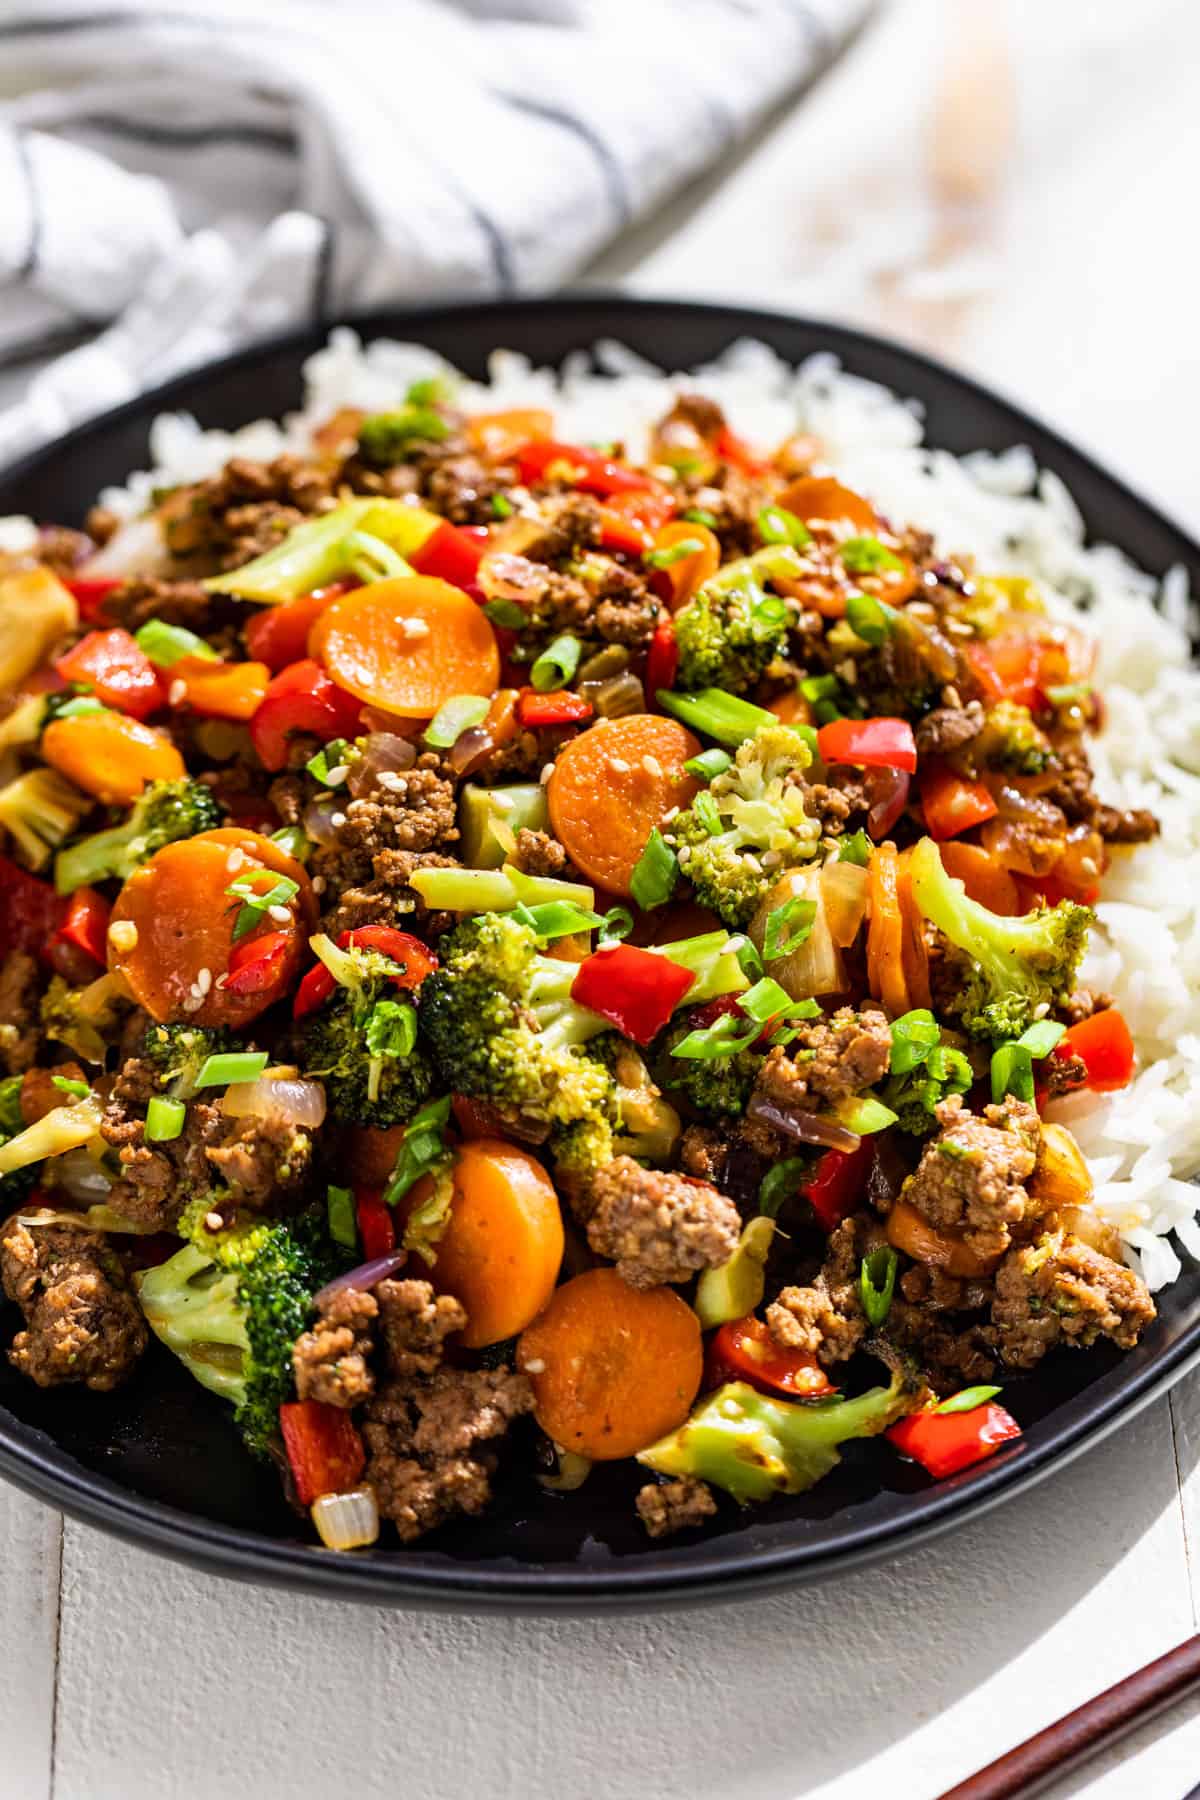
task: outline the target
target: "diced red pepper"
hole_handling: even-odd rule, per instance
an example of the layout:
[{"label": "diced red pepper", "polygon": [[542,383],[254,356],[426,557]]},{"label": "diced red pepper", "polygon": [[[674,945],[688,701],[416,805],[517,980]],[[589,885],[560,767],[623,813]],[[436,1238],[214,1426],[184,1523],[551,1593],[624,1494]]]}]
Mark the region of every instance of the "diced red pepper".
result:
[{"label": "diced red pepper", "polygon": [[55,934],[54,942],[73,946],[82,951],[103,969],[107,962],[107,932],[111,909],[108,902],[93,888],[85,886],[76,890],[67,902],[66,918]]},{"label": "diced red pepper", "polygon": [[965,655],[987,701],[994,702],[1005,699],[1033,710],[1040,700],[1039,673],[1042,647],[1036,639],[1020,634],[1003,634],[984,643],[970,643],[965,648]]},{"label": "diced red pepper", "polygon": [[889,716],[860,720],[845,718],[832,721],[819,729],[818,748],[821,756],[827,764],[845,763],[863,766],[879,766],[915,772],[917,765],[917,750],[911,725],[905,720]]},{"label": "diced red pepper", "polygon": [[103,705],[142,720],[165,704],[166,689],[159,673],[128,632],[121,628],[92,631],[55,662],[55,668],[65,681],[89,685]]},{"label": "diced red pepper", "polygon": [[639,1044],[646,1045],[662,1029],[695,980],[693,973],[668,958],[628,944],[608,945],[594,952],[581,963],[570,992],[575,1002],[599,1014]]},{"label": "diced red pepper", "polygon": [[528,485],[547,479],[561,479],[583,490],[603,497],[647,488],[650,484],[645,475],[604,457],[594,450],[553,440],[528,441],[515,452],[521,481]]},{"label": "diced red pepper", "polygon": [[1081,1058],[1087,1069],[1087,1086],[1096,1091],[1113,1091],[1127,1086],[1134,1076],[1136,1059],[1134,1043],[1127,1024],[1119,1010],[1110,1008],[1094,1013],[1070,1027],[1052,1053],[1062,1059]]},{"label": "diced red pepper", "polygon": [[49,884],[39,879],[7,857],[0,856],[0,951],[6,957],[16,951],[45,953],[49,942],[65,918],[68,904]]},{"label": "diced red pepper", "polygon": [[756,478],[763,476],[771,466],[767,460],[759,456],[750,444],[725,425],[718,434],[715,444],[716,453],[721,459],[749,477]]},{"label": "diced red pepper", "polygon": [[653,694],[673,687],[679,664],[679,655],[675,629],[672,617],[668,614],[662,614],[655,628],[648,650],[645,685],[648,693]]},{"label": "diced red pepper", "polygon": [[1004,1444],[1022,1436],[1022,1429],[1006,1409],[993,1402],[987,1402],[966,1412],[946,1413],[930,1410],[910,1414],[889,1428],[884,1435],[906,1456],[917,1462],[936,1479],[943,1479],[992,1455]]},{"label": "diced red pepper", "polygon": [[1017,887],[1021,902],[1020,909],[1023,914],[1041,906],[1054,906],[1067,899],[1086,905],[1094,905],[1100,897],[1101,889],[1099,882],[1086,886],[1065,883],[1053,869],[1042,876],[1032,877],[1014,873],[1012,877]]},{"label": "diced red pepper", "polygon": [[362,1440],[347,1411],[323,1402],[307,1400],[282,1404],[279,1409],[280,1428],[298,1500],[307,1507],[324,1494],[352,1491],[365,1469],[366,1457]]},{"label": "diced red pepper", "polygon": [[830,1233],[854,1211],[870,1169],[874,1149],[869,1139],[864,1139],[856,1151],[847,1152],[831,1149],[824,1152],[808,1182],[799,1190],[812,1206],[823,1229]]},{"label": "diced red pepper", "polygon": [[356,1186],[354,1190],[355,1206],[361,1249],[364,1260],[369,1261],[388,1255],[394,1250],[396,1241],[394,1214],[383,1200],[381,1188],[362,1186]]},{"label": "diced red pepper", "polygon": [[291,664],[306,658],[309,632],[326,604],[349,589],[350,583],[336,583],[280,605],[264,606],[250,616],[244,627],[244,635],[251,658],[266,664],[273,673],[278,673]]},{"label": "diced red pepper", "polygon": [[286,767],[289,737],[296,732],[314,733],[323,743],[338,737],[352,737],[359,728],[362,702],[333,683],[318,663],[307,658],[290,665],[270,681],[264,699],[250,722],[251,738],[262,765],[272,774]]},{"label": "diced red pepper", "polygon": [[407,560],[419,574],[440,579],[468,591],[474,588],[480,563],[487,551],[487,532],[479,538],[443,519],[417,549],[408,555]]},{"label": "diced red pepper", "polygon": [[[397,989],[415,989],[438,965],[436,956],[417,938],[394,927],[372,925],[350,929],[340,934],[338,944],[340,948],[374,949],[401,965],[397,973],[390,978]],[[332,995],[338,985],[334,976],[323,963],[317,962],[302,978],[293,1000],[293,1017],[300,1019],[318,1008]]]},{"label": "diced red pepper", "polygon": [[324,963],[318,961],[303,976],[296,990],[293,1000],[293,1018],[300,1020],[316,1010],[334,993],[338,984]]},{"label": "diced red pepper", "polygon": [[677,499],[665,487],[649,487],[614,496],[600,508],[601,549],[640,557],[654,547],[655,534],[677,511]]},{"label": "diced red pepper", "polygon": [[104,614],[104,603],[113,592],[122,585],[122,578],[76,578],[65,580],[64,584],[75,598],[81,619],[87,624],[102,621]]},{"label": "diced red pepper", "polygon": [[760,1319],[751,1315],[723,1325],[717,1330],[708,1347],[705,1368],[705,1387],[717,1387],[730,1380],[743,1380],[762,1391],[782,1394],[792,1399],[809,1399],[827,1396],[836,1391],[813,1354],[780,1346]]},{"label": "diced red pepper", "polygon": [[592,717],[593,709],[592,703],[582,696],[567,690],[544,692],[528,687],[520,691],[517,703],[517,717],[522,727],[535,729],[560,725],[580,723]]},{"label": "diced red pepper", "polygon": [[294,933],[286,929],[243,940],[232,949],[229,959],[228,970],[223,983],[224,992],[242,995],[262,993],[277,985],[285,973],[293,949]]},{"label": "diced red pepper", "polygon": [[927,831],[936,841],[945,841],[995,816],[998,810],[996,801],[989,790],[982,782],[961,776],[945,764],[936,762],[921,768],[919,787]]}]

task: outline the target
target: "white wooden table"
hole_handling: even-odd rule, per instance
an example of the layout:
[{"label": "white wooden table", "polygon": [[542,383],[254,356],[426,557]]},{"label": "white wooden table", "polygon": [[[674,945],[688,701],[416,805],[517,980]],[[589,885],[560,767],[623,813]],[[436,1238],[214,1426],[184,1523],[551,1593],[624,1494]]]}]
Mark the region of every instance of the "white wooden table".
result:
[{"label": "white wooden table", "polygon": [[[148,1558],[0,1487],[0,1597],[6,1668],[0,1687],[1,1800],[326,1800],[335,1793],[518,1800],[538,1791],[601,1800],[841,1800],[878,1793],[923,1800],[1196,1629],[1200,1579],[1188,1556],[1200,1537],[1200,1377],[1036,1491],[928,1549],[811,1589],[690,1614],[573,1622],[407,1616],[240,1588]],[[817,93],[773,122],[739,162],[605,258],[595,273],[655,292],[718,296],[848,314],[942,349],[1090,444],[1194,527],[1200,527],[1195,197],[1200,128],[1193,97],[1200,19],[1191,0],[904,0]],[[1178,1800],[1200,1777],[1200,1707],[1178,1709],[1057,1793]],[[939,43],[952,12],[955,44],[949,85],[939,75]]]}]

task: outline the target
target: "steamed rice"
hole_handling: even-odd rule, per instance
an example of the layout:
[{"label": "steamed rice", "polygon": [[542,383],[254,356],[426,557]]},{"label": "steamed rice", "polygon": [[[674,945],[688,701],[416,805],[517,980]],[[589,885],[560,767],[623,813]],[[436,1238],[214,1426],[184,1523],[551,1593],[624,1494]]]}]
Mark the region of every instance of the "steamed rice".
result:
[{"label": "steamed rice", "polygon": [[[1082,521],[1064,484],[1022,448],[960,457],[924,448],[920,406],[841,370],[832,356],[815,356],[794,370],[761,343],[742,340],[716,362],[687,376],[669,376],[613,342],[568,359],[561,372],[535,368],[523,357],[500,350],[491,357],[488,383],[466,383],[462,402],[468,410],[544,405],[555,410],[565,439],[622,442],[640,459],[649,429],[680,389],[701,385],[750,440],[771,443],[795,431],[812,432],[824,442],[829,463],[891,516],[933,531],[944,551],[970,554],[985,571],[1033,577],[1060,618],[1085,610],[1100,647],[1098,678],[1107,706],[1106,728],[1092,750],[1099,790],[1116,806],[1151,807],[1163,821],[1162,837],[1132,852],[1115,852],[1082,979],[1113,994],[1135,1034],[1141,1069],[1132,1085],[1114,1096],[1072,1095],[1055,1109],[1077,1135],[1096,1176],[1098,1209],[1122,1232],[1128,1258],[1154,1290],[1175,1278],[1182,1265],[1174,1244],[1200,1261],[1199,1193],[1192,1180],[1200,1169],[1200,673],[1191,666],[1188,630],[1191,603],[1183,570],[1172,570],[1160,583],[1109,545],[1085,545]],[[159,417],[150,436],[155,466],[102,498],[124,514],[140,510],[158,485],[194,481],[217,472],[231,455],[261,458],[308,447],[312,427],[342,405],[376,410],[394,406],[412,381],[446,368],[433,351],[384,340],[366,346],[343,328],[305,365],[306,406],[280,424],[262,420],[236,432],[204,431],[183,414]]]}]

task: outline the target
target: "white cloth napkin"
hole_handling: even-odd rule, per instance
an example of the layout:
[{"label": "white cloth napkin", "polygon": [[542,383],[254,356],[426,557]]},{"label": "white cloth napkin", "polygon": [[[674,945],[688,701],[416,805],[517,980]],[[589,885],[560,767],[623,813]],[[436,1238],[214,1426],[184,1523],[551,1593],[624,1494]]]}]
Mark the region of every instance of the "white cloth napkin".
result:
[{"label": "white cloth napkin", "polygon": [[12,0],[0,10],[0,370],[19,399],[0,412],[0,464],[89,415],[255,336],[361,307],[451,293],[485,295],[544,289],[569,277],[612,236],[733,145],[773,102],[827,65],[873,0],[149,0],[73,6],[65,0]]}]

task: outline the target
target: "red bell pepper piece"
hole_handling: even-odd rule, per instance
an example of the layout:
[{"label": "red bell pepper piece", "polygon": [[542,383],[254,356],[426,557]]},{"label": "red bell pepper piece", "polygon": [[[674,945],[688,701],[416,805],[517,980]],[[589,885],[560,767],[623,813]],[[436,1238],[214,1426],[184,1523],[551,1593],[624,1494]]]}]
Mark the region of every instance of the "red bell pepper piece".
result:
[{"label": "red bell pepper piece", "polygon": [[444,580],[465,590],[471,590],[475,584],[479,565],[487,551],[486,530],[481,539],[443,519],[417,549],[408,555],[407,560],[419,574]]},{"label": "red bell pepper piece", "polygon": [[290,665],[270,681],[263,700],[250,722],[251,739],[262,765],[273,774],[286,766],[289,737],[296,732],[314,733],[324,742],[339,737],[353,737],[359,728],[362,702],[333,683],[317,662],[307,658]]},{"label": "red bell pepper piece", "polygon": [[1022,1429],[1006,1409],[991,1401],[965,1412],[947,1413],[931,1410],[910,1414],[886,1430],[885,1435],[902,1453],[918,1463],[936,1479],[943,1479],[990,1456],[1004,1444],[1022,1436]]},{"label": "red bell pepper piece", "polygon": [[75,578],[66,580],[64,584],[75,598],[81,619],[86,623],[95,623],[104,619],[104,603],[111,594],[122,585],[122,578]]},{"label": "red bell pepper piece", "polygon": [[965,648],[965,655],[987,701],[994,702],[1005,699],[1033,710],[1040,701],[1039,676],[1042,647],[1035,639],[1019,634],[1003,634],[984,643],[970,643]]},{"label": "red bell pepper piece", "polygon": [[364,1260],[369,1261],[389,1255],[395,1249],[396,1237],[394,1216],[383,1200],[381,1187],[356,1186],[354,1190],[355,1206],[360,1243]]},{"label": "red bell pepper piece", "polygon": [[278,673],[291,664],[306,658],[309,632],[326,604],[351,588],[349,582],[340,582],[279,605],[262,607],[250,617],[244,627],[244,634],[250,657],[265,664],[274,673]]},{"label": "red bell pepper piece", "polygon": [[679,664],[679,653],[673,620],[669,614],[663,614],[655,628],[648,650],[646,670],[646,690],[650,695],[673,687]]},{"label": "red bell pepper piece", "polygon": [[347,1492],[353,1489],[363,1472],[366,1462],[364,1445],[347,1411],[326,1403],[308,1400],[282,1404],[279,1409],[280,1427],[297,1497],[302,1504],[308,1506],[323,1494]]},{"label": "red bell pepper piece", "polygon": [[85,886],[76,890],[67,903],[66,917],[55,934],[53,942],[71,945],[82,951],[103,969],[107,964],[107,933],[111,909],[108,902],[93,888]]},{"label": "red bell pepper piece", "polygon": [[[374,925],[351,929],[340,934],[338,944],[340,948],[356,947],[376,950],[399,964],[398,972],[391,977],[394,986],[400,989],[415,989],[438,965],[436,956],[414,936],[393,927]],[[338,984],[326,966],[318,961],[305,975],[298,986],[293,1004],[293,1017],[299,1019],[314,1011],[332,995]]]},{"label": "red bell pepper piece", "polygon": [[825,1232],[831,1232],[854,1210],[870,1169],[873,1151],[870,1139],[864,1139],[856,1151],[847,1152],[831,1149],[824,1152],[808,1182],[802,1186],[801,1192],[811,1205]]},{"label": "red bell pepper piece", "polygon": [[731,430],[728,426],[724,426],[719,433],[714,446],[718,456],[747,476],[754,478],[762,477],[770,467],[769,462],[758,455],[747,441]]},{"label": "red bell pepper piece", "polygon": [[809,1399],[827,1396],[836,1391],[812,1353],[787,1348],[776,1343],[767,1326],[754,1315],[723,1324],[716,1332],[707,1351],[705,1370],[705,1387],[717,1387],[730,1380],[744,1380],[761,1391],[781,1394],[793,1399]]},{"label": "red bell pepper piece", "polygon": [[222,985],[226,992],[243,995],[261,993],[277,985],[284,973],[293,948],[294,936],[292,931],[280,930],[244,940],[233,948],[230,955],[227,974]]},{"label": "red bell pepper piece", "polygon": [[994,797],[982,782],[961,776],[945,764],[934,763],[922,768],[918,783],[927,831],[936,841],[945,841],[995,816],[998,810]]},{"label": "red bell pepper piece", "polygon": [[92,631],[55,662],[55,668],[65,681],[89,685],[104,705],[142,720],[165,704],[166,690],[160,674],[129,633],[120,628]]},{"label": "red bell pepper piece", "polygon": [[647,1045],[666,1023],[695,980],[693,973],[670,961],[667,957],[627,944],[607,945],[587,957],[580,965],[571,987],[571,997],[579,1004],[599,1014],[639,1044]]},{"label": "red bell pepper piece", "polygon": [[664,488],[647,486],[643,489],[613,496],[600,509],[601,549],[640,557],[654,547],[655,534],[677,511],[677,498]]},{"label": "red bell pepper piece", "polygon": [[16,951],[45,953],[49,942],[65,918],[68,904],[49,884],[39,879],[7,857],[0,856],[0,951],[5,957]]},{"label": "red bell pepper piece", "polygon": [[826,764],[842,763],[893,768],[915,773],[917,765],[917,750],[911,725],[905,720],[888,716],[859,720],[846,718],[835,720],[820,728],[818,735],[818,750]]},{"label": "red bell pepper piece", "polygon": [[593,709],[592,703],[582,696],[566,690],[544,692],[528,687],[520,690],[517,703],[517,717],[522,727],[537,728],[580,723],[592,717]]},{"label": "red bell pepper piece", "polygon": [[1093,905],[1100,899],[1101,887],[1099,881],[1084,887],[1066,883],[1053,869],[1044,875],[1032,877],[1014,873],[1012,878],[1017,887],[1023,914],[1041,906],[1054,906],[1067,899],[1089,906]]},{"label": "red bell pepper piece", "polygon": [[1087,1068],[1087,1086],[1096,1091],[1113,1091],[1127,1086],[1133,1077],[1135,1069],[1135,1047],[1126,1022],[1117,1008],[1107,1008],[1079,1021],[1068,1029],[1052,1053],[1061,1059],[1080,1058]]},{"label": "red bell pepper piece", "polygon": [[594,450],[551,440],[537,440],[521,445],[515,453],[521,481],[528,485],[547,479],[561,478],[580,489],[603,497],[647,488],[650,484],[646,476],[604,457]]}]

